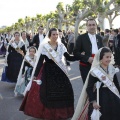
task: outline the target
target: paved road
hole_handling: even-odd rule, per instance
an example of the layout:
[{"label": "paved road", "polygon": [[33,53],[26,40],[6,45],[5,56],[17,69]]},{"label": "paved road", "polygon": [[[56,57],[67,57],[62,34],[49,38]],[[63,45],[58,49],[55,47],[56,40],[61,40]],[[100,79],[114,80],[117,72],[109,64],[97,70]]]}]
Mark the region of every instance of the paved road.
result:
[{"label": "paved road", "polygon": [[[0,80],[0,94],[2,94],[3,98],[3,100],[0,100],[0,120],[39,120],[34,118],[33,118],[23,114],[23,112],[21,112],[20,113],[19,108],[23,99],[23,97],[14,97],[14,93],[13,93],[15,85],[15,84],[8,83],[2,82]],[[74,91],[75,101],[75,108],[77,103],[83,84],[82,86],[82,82],[81,77],[80,75],[78,66],[78,62],[75,62],[71,63],[71,68],[72,68],[69,72],[69,77],[71,81]],[[3,65],[4,61],[4,58],[0,57],[0,77],[3,69],[4,63]]]}]

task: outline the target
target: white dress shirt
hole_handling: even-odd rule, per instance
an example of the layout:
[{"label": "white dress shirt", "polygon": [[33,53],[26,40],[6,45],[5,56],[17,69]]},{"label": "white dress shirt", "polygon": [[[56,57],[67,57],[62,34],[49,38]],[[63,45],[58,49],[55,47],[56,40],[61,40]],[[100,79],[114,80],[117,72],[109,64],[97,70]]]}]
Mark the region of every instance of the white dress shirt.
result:
[{"label": "white dress shirt", "polygon": [[92,46],[92,54],[96,54],[98,52],[98,48],[97,44],[96,35],[95,34],[93,35],[89,33],[88,34],[88,35],[90,39]]},{"label": "white dress shirt", "polygon": [[44,38],[43,34],[39,34],[39,39],[40,45],[42,43]]}]

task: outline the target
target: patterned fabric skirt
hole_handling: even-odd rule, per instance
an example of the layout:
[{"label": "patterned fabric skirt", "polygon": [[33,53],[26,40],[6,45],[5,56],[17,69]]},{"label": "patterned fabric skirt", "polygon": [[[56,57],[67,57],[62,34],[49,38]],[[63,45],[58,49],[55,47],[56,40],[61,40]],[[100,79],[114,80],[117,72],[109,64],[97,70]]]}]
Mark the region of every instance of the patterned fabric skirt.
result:
[{"label": "patterned fabric skirt", "polygon": [[80,113],[80,118],[79,116],[78,120],[88,120],[88,113],[89,101],[87,101],[81,114]]},{"label": "patterned fabric skirt", "polygon": [[74,99],[73,90],[70,82],[68,78],[63,72],[55,63],[53,64],[49,63],[45,63],[41,69],[37,78],[37,80],[41,80],[42,82],[42,84],[40,85],[36,83],[38,82],[33,81],[32,84],[30,91],[27,93],[20,108],[21,111],[24,111],[24,113],[30,116],[47,120],[64,120],[73,116],[74,110]]},{"label": "patterned fabric skirt", "polygon": [[[31,76],[33,68],[32,67],[28,67],[28,68],[25,74],[25,78],[21,78],[21,79],[19,79],[19,81],[18,80],[14,91],[16,95],[22,95],[28,83],[29,83]],[[20,84],[18,84],[19,82]],[[23,83],[22,80],[23,80]],[[23,79],[24,79],[24,80]]]}]

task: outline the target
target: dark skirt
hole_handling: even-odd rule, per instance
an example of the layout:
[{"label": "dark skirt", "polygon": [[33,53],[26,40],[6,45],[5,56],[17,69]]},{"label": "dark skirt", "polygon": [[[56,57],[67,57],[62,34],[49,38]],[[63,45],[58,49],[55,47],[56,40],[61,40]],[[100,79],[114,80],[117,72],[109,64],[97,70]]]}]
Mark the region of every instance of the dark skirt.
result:
[{"label": "dark skirt", "polygon": [[[100,120],[120,120],[120,99],[113,93],[107,88],[101,88],[100,91],[100,96],[99,94],[100,100],[100,104],[101,108],[100,106],[100,111],[102,115],[100,118]],[[92,113],[93,109],[93,107],[92,102],[89,106],[88,117],[89,115],[89,120],[91,120],[90,117]]]},{"label": "dark skirt", "polygon": [[4,66],[1,78],[1,81],[6,82],[10,82],[13,83],[7,78],[6,73],[8,67],[6,66]]},{"label": "dark skirt", "polygon": [[0,55],[5,55],[6,53],[6,49],[4,45],[3,45],[0,50]]},{"label": "dark skirt", "polygon": [[17,82],[17,79],[20,69],[23,59],[22,55],[18,53],[16,51],[14,52],[9,53],[8,58],[8,67],[6,73],[8,79],[12,82]]},{"label": "dark skirt", "polygon": [[73,90],[70,82],[67,76],[63,72],[55,63],[53,64],[49,63],[45,63],[39,74],[37,78],[38,80],[42,80],[42,84],[40,85],[33,81],[32,84],[30,91],[27,93],[20,108],[21,111],[24,111],[24,113],[31,116],[36,118],[40,118],[48,120],[64,120],[73,116],[74,110],[74,99]]}]

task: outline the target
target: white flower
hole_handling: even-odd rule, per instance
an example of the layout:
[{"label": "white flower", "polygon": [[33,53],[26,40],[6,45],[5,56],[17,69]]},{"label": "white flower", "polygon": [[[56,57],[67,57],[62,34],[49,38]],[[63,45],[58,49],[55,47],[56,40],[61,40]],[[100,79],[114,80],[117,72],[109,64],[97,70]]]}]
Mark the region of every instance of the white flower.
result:
[{"label": "white flower", "polygon": [[43,84],[42,83],[42,81],[40,80],[32,80],[34,81],[39,85]]}]

